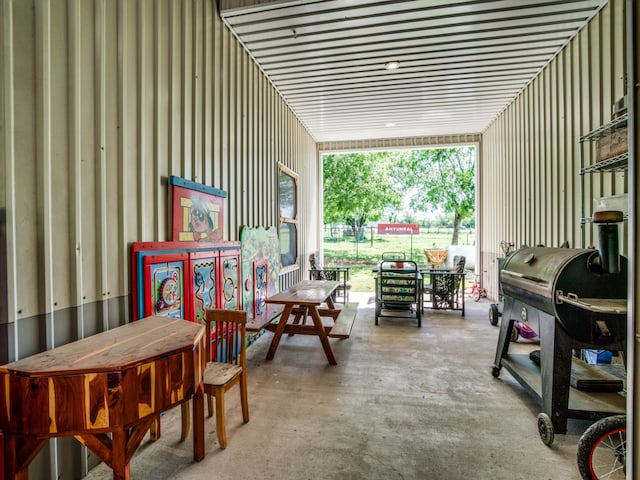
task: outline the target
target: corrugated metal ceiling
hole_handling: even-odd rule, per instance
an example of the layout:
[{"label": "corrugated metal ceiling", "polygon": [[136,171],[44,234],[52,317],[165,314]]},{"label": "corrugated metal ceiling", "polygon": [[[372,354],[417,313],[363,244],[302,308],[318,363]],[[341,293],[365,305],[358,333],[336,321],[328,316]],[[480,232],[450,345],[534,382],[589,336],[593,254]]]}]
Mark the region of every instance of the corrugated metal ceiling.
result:
[{"label": "corrugated metal ceiling", "polygon": [[[273,83],[318,142],[481,133],[523,88],[604,4],[607,0],[558,0],[536,1],[513,0],[479,1],[414,0],[406,1],[340,0],[312,1],[252,0],[221,0],[221,16]],[[387,71],[385,64],[390,61],[399,61],[399,68]]]}]

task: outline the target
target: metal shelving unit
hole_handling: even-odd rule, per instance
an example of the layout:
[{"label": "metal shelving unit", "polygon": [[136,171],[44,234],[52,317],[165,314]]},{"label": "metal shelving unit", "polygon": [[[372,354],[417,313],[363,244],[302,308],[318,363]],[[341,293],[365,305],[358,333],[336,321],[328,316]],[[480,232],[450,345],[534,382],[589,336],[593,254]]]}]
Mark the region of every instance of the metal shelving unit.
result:
[{"label": "metal shelving unit", "polygon": [[[612,172],[626,172],[628,168],[629,154],[625,152],[610,158],[599,161],[585,166],[586,155],[585,150],[587,144],[589,149],[589,158],[592,154],[591,148],[591,142],[595,141],[602,138],[627,125],[628,114],[624,113],[607,123],[595,129],[580,137],[580,155],[581,163],[580,167],[581,189],[581,245],[584,249],[586,241],[586,226],[591,223],[591,215],[587,216],[587,212],[585,194],[585,174]],[[625,221],[628,215],[624,215]]]}]

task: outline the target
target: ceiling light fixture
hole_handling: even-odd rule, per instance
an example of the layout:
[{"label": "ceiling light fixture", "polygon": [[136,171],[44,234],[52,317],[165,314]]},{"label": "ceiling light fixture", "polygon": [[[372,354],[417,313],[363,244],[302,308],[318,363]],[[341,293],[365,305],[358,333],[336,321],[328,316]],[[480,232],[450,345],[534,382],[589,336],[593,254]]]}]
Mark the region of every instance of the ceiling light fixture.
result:
[{"label": "ceiling light fixture", "polygon": [[385,64],[385,69],[389,70],[393,70],[398,69],[400,64],[399,63],[398,61],[390,61]]},{"label": "ceiling light fixture", "polygon": [[395,123],[389,122],[391,123],[387,123],[386,126],[387,127],[395,127],[396,125]]}]

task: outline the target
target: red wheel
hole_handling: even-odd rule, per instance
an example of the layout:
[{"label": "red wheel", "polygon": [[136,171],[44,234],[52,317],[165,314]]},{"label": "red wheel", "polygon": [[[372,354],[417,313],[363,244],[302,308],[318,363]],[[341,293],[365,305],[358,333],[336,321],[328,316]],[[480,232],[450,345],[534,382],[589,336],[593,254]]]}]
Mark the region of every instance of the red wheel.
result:
[{"label": "red wheel", "polygon": [[580,473],[584,480],[597,480],[601,479],[622,480],[626,479],[626,415],[618,415],[601,419],[590,426],[581,437],[578,444],[577,460]]}]

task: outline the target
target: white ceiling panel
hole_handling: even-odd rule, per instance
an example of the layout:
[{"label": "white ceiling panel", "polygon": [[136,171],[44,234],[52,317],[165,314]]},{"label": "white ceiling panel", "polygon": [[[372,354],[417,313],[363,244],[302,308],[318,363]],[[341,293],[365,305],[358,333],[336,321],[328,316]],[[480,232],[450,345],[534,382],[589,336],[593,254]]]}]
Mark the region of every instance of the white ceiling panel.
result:
[{"label": "white ceiling panel", "polygon": [[[434,0],[391,1],[355,0],[221,0],[220,14],[225,22],[270,79],[317,142],[481,133],[553,57],[604,4],[606,0],[526,0],[456,1]],[[396,70],[384,69],[388,61],[400,62]]]}]

